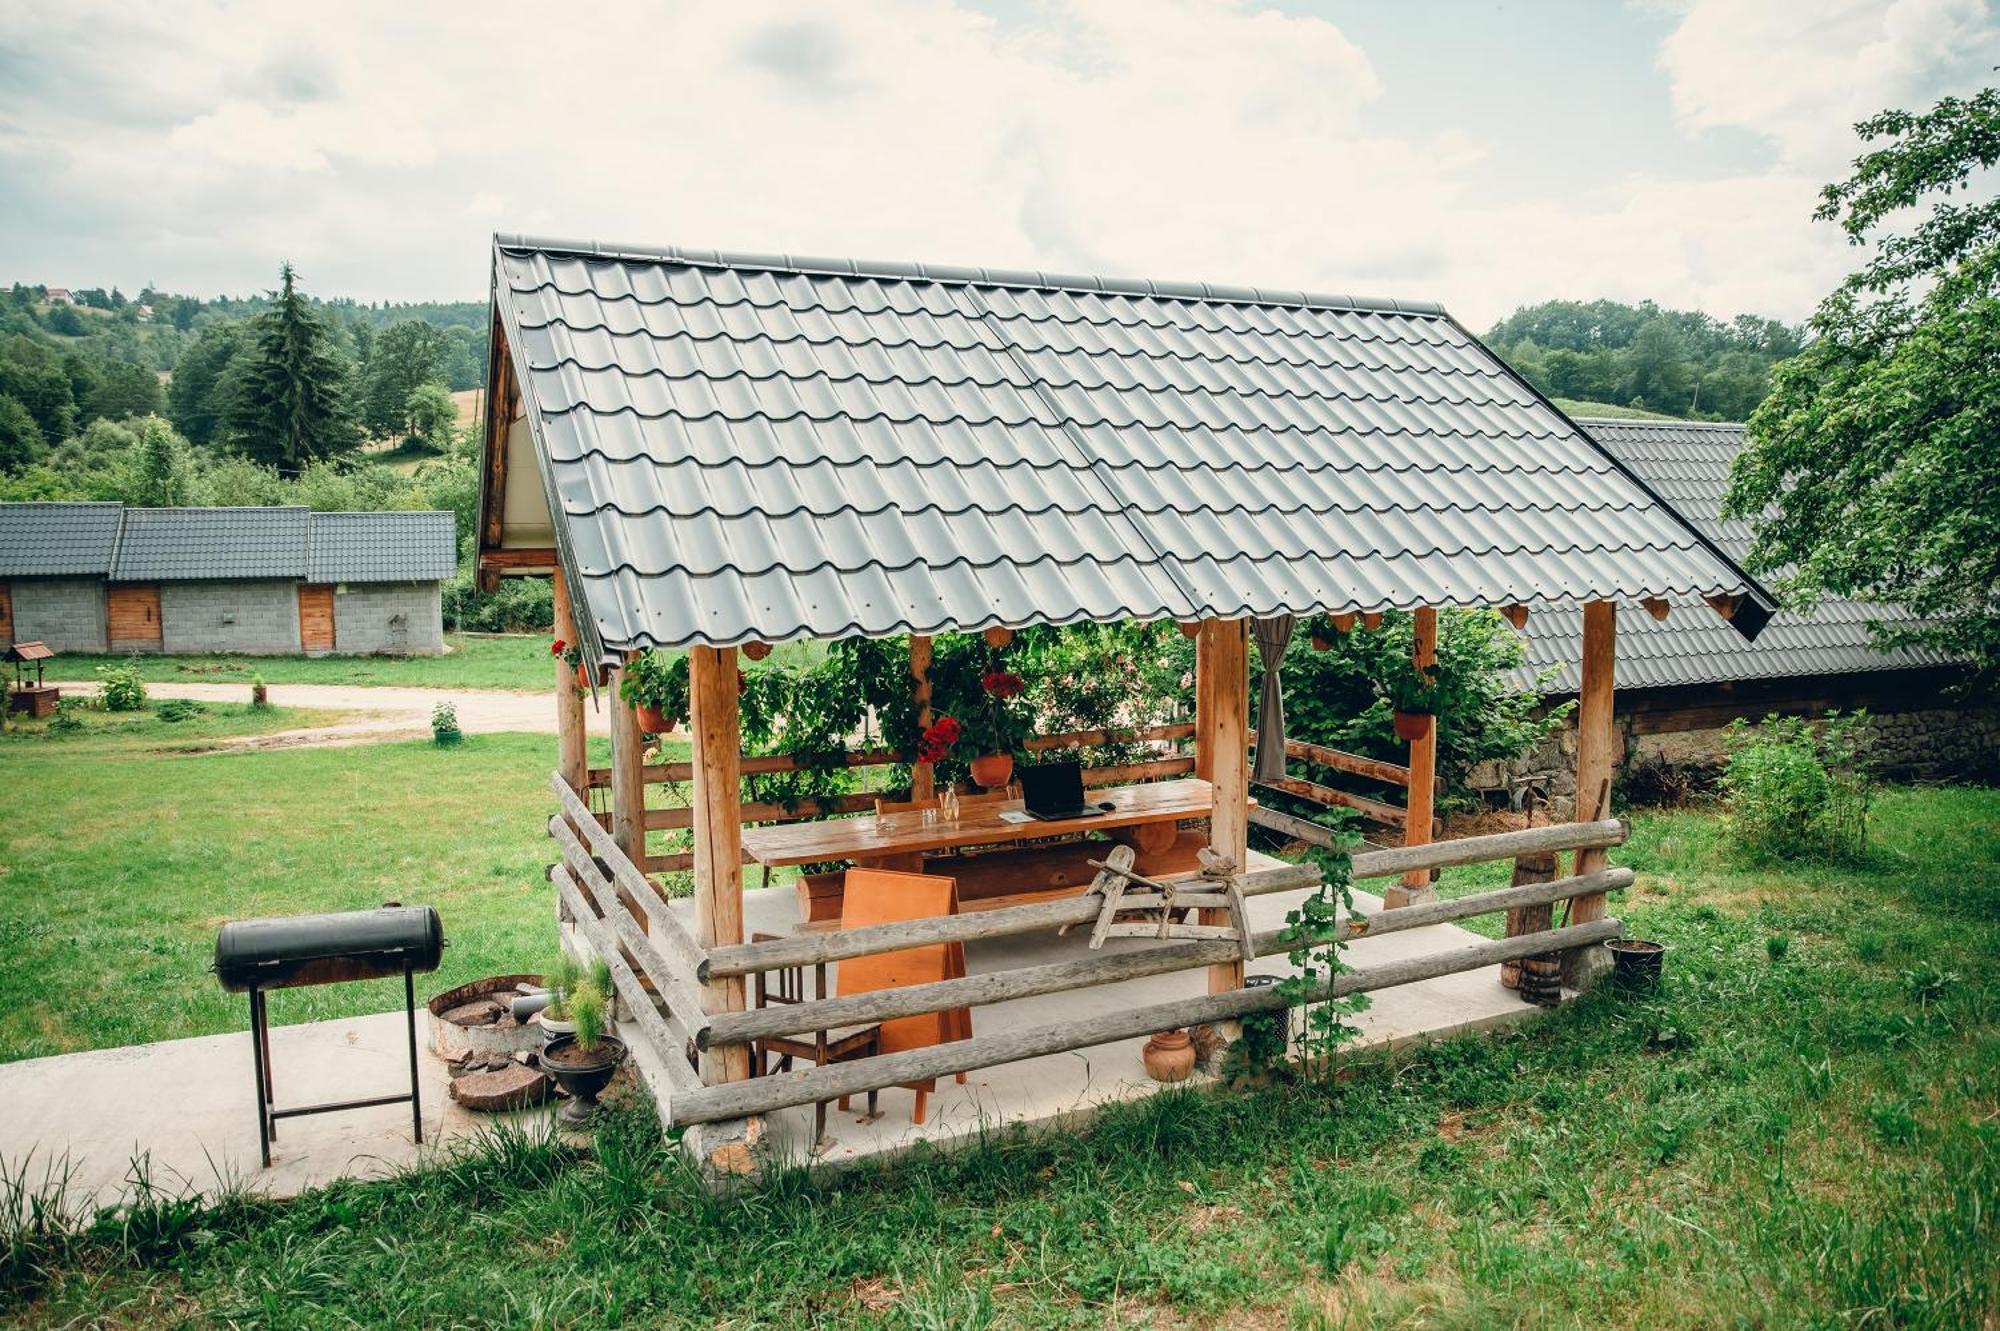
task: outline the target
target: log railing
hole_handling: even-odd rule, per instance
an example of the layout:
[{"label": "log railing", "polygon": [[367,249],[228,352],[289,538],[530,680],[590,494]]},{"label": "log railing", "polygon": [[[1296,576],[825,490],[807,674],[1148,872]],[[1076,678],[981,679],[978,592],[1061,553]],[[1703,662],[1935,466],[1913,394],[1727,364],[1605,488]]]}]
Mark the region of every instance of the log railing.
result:
[{"label": "log railing", "polygon": [[[1287,740],[1285,746],[1286,759],[1360,777],[1380,784],[1408,788],[1412,781],[1411,768],[1303,741]],[[1257,783],[1324,807],[1342,807],[1354,810],[1371,822],[1398,829],[1406,828],[1407,814],[1404,808],[1325,785],[1320,782],[1289,776]]]},{"label": "log railing", "polygon": [[[708,987],[762,972],[831,963],[913,947],[1074,928],[1095,920],[1102,900],[1095,893],[980,912],[702,948],[685,921],[617,848],[581,799],[558,774],[553,783],[562,808],[548,826],[561,858],[549,871],[565,912],[585,942],[610,962],[624,1013],[669,1069],[668,1120],[676,1125],[727,1119],[1094,1045],[1174,1027],[1226,1020],[1285,1005],[1273,988],[1231,991],[1142,1006],[1045,1027],[980,1036],[922,1049],[751,1079],[702,1085],[693,1069],[692,1053],[742,1047],[764,1038],[1080,990],[1181,971],[1194,972],[1241,956],[1236,941],[1198,939],[1096,953],[1081,948],[1064,959],[916,985],[744,1011],[705,1011],[701,996]],[[1608,820],[1556,825],[1424,845],[1365,850],[1351,857],[1356,880],[1566,850],[1598,850],[1624,842],[1625,824]],[[1621,933],[1621,922],[1608,918],[1345,971],[1331,982],[1333,995],[1373,990],[1597,943]],[[1604,894],[1630,885],[1630,870],[1604,868],[1552,881],[1531,883],[1347,919],[1343,929],[1351,939]],[[1320,879],[1312,865],[1279,865],[1251,871],[1239,880],[1246,896],[1303,890]],[[1327,838],[1325,829],[1271,810],[1259,818],[1309,838]],[[1291,946],[1276,929],[1253,934],[1251,949],[1257,957],[1285,953]]]}]

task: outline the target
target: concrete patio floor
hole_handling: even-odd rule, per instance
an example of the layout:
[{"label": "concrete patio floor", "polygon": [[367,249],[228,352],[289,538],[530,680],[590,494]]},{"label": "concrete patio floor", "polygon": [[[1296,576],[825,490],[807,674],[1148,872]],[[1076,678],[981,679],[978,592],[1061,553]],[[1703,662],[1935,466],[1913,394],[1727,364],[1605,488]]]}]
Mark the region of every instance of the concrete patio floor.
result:
[{"label": "concrete patio floor", "polygon": [[[148,1156],[153,1182],[171,1191],[214,1191],[233,1184],[272,1196],[289,1196],[343,1176],[378,1176],[396,1171],[491,1128],[496,1117],[464,1111],[446,1096],[447,1069],[428,1049],[428,1013],[418,1011],[425,1147],[412,1144],[407,1104],[284,1120],[268,1171],[259,1167],[248,1035],[243,1032],[0,1064],[0,1165],[38,1181],[53,1161],[68,1158],[70,1196],[78,1202],[113,1203],[126,1191],[134,1156]],[[962,1142],[1007,1124],[1072,1122],[1103,1104],[1143,1097],[1162,1089],[1143,1072],[1140,1038],[978,1071],[963,1084],[940,1080],[925,1125],[911,1123],[912,1092],[882,1091],[880,1118],[865,1122],[859,1096],[851,1112],[829,1111],[827,1164]],[[400,1091],[407,1079],[403,1015],[399,1012],[273,1028],[277,1101],[288,1106]],[[1538,1012],[1499,984],[1496,967],[1384,990],[1358,1019],[1361,1048],[1438,1037],[1527,1018]],[[1201,993],[1205,978],[1199,970],[977,1008],[976,1034],[1042,1025]],[[1029,935],[974,942],[967,947],[969,971],[990,971],[1082,955],[1084,936]],[[1464,946],[1479,939],[1457,926],[1443,925],[1356,941],[1346,955],[1355,966]],[[752,931],[790,928],[796,905],[792,888],[746,891],[746,924]],[[812,1108],[806,1105],[770,1116],[771,1138],[783,1157],[803,1161],[812,1150]],[[1254,897],[1249,904],[1257,928],[1277,927],[1302,893]],[[1250,974],[1283,974],[1289,967],[1281,955],[1251,964]],[[1113,939],[1106,949],[1154,947],[1149,939]],[[1380,909],[1379,899],[1357,892],[1356,905],[1366,914]],[[283,993],[273,998],[276,1019],[283,1018]],[[546,1107],[518,1117],[538,1122]]]}]

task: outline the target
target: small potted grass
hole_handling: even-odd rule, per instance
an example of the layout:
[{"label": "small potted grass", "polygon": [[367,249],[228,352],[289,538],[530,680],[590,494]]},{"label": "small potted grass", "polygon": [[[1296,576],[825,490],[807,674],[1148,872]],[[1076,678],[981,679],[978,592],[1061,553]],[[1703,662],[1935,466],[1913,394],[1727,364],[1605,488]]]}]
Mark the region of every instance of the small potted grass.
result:
[{"label": "small potted grass", "polygon": [[581,969],[575,959],[566,949],[559,947],[553,962],[544,974],[543,983],[550,1000],[537,1016],[548,1040],[575,1034],[576,1028],[569,1010],[569,999],[583,978]]},{"label": "small potted grass", "polygon": [[569,1097],[559,1116],[564,1122],[575,1124],[587,1121],[596,1108],[598,1098],[628,1054],[623,1041],[607,1033],[610,1003],[609,994],[592,975],[579,982],[567,997],[568,1018],[575,1031],[555,1037],[544,1047],[540,1059],[542,1068],[553,1076]]}]

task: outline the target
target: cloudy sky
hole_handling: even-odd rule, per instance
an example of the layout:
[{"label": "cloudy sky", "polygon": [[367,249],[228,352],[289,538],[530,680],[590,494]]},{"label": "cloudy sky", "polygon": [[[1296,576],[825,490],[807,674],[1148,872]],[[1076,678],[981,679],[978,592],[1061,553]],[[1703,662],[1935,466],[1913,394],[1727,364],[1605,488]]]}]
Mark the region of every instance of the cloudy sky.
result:
[{"label": "cloudy sky", "polygon": [[1850,123],[1874,110],[1976,89],[2000,60],[2000,12],[1984,0],[1437,0],[1433,3],[1188,0],[883,0],[867,3],[439,3],[351,0],[332,6],[0,0],[0,280],[238,293],[269,286],[280,257],[292,258],[314,292],[370,299],[483,299],[491,232],[1185,278],[1436,299],[1480,327],[1526,300],[1600,295],[1798,319],[1853,260],[1830,226],[1809,222],[1816,191],[1856,154]]}]

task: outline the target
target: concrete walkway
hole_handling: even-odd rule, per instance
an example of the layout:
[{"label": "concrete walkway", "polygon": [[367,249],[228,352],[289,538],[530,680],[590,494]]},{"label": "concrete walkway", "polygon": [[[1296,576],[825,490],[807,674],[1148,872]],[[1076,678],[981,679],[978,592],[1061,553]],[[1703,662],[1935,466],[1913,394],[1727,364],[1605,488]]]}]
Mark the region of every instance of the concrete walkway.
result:
[{"label": "concrete walkway", "polygon": [[[521,732],[554,734],[556,728],[554,699],[548,691],[527,691],[281,683],[266,687],[272,705],[354,713],[353,717],[328,725],[218,741],[218,747],[257,749],[308,746],[334,746],[429,737],[432,707],[447,700],[455,706],[461,729],[468,733]],[[147,683],[149,697],[182,698],[207,702],[248,703],[251,686],[245,683]],[[594,710],[586,699],[585,718],[591,734],[608,734],[609,708],[601,701]],[[100,688],[98,681],[53,681],[72,696],[94,696]]]}]

